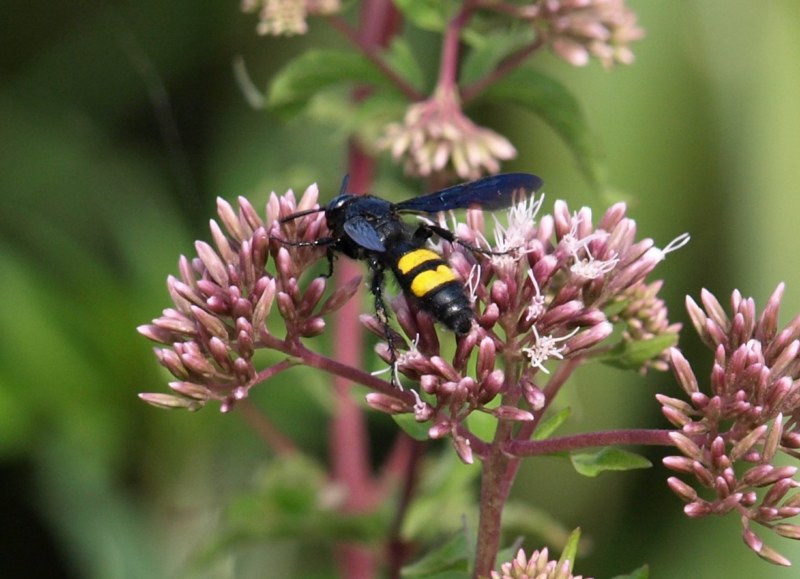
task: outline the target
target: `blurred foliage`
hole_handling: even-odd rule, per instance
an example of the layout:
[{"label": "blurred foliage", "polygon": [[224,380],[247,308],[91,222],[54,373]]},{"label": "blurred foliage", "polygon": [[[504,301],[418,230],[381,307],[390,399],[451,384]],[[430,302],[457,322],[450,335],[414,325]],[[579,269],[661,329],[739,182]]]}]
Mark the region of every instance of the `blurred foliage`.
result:
[{"label": "blurred foliage", "polygon": [[[241,54],[256,85],[261,86],[293,55],[333,44],[334,36],[318,21],[311,21],[311,37],[279,40],[256,37],[253,18],[239,13],[236,3],[158,2],[50,3],[8,2],[0,26],[0,299],[0,479],[4,493],[0,577],[126,577],[201,576],[257,577],[268,567],[275,576],[328,576],[318,561],[281,542],[197,569],[189,563],[211,543],[230,498],[249,488],[271,459],[238,415],[220,416],[210,408],[198,414],[160,412],[137,401],[138,390],[160,390],[168,379],[135,329],[169,304],[163,281],[196,237],[205,239],[216,196],[246,195],[257,205],[270,193],[319,181],[324,198],[337,192],[346,153],[345,135],[325,122],[324,106],[315,120],[282,121],[249,108],[234,79],[232,61]],[[784,320],[800,309],[800,284],[795,255],[799,195],[794,167],[800,148],[800,3],[707,0],[694,3],[631,2],[648,34],[636,47],[637,64],[608,73],[598,67],[575,71],[548,57],[541,69],[572,90],[602,142],[610,180],[632,204],[642,231],[662,245],[685,230],[694,242],[660,267],[674,319],[685,321],[681,297],[705,287],[725,296],[735,286],[762,303],[780,279],[788,282]],[[624,573],[646,562],[662,577],[778,576],[739,545],[738,529],[728,521],[686,521],[666,487],[657,452],[646,453],[657,466],[644,473],[609,473],[591,480],[576,476],[564,461],[538,460],[522,473],[514,500],[539,505],[569,527],[579,524],[594,548],[575,570],[600,577]],[[546,177],[548,201],[565,197],[573,207],[596,200],[591,186],[556,133],[524,110],[491,105],[480,108],[481,120],[509,137],[521,153],[506,169],[533,171]],[[632,380],[609,368],[579,378],[571,410],[593,421],[585,427],[663,425],[652,397],[655,383],[673,389],[669,376]],[[313,453],[325,453],[324,428],[302,428],[324,420],[324,411],[312,403],[318,379],[295,369],[264,387],[254,401]],[[709,356],[687,332],[681,342],[691,357]],[[797,546],[782,545],[780,550],[798,562]]]}]

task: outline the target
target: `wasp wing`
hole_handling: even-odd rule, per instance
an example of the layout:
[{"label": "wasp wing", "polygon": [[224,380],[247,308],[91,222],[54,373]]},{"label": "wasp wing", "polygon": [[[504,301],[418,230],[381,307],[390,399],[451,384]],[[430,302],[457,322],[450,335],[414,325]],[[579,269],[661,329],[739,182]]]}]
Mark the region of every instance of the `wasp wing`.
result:
[{"label": "wasp wing", "polygon": [[357,216],[349,218],[345,221],[343,227],[348,236],[357,244],[366,249],[378,252],[385,252],[386,249],[378,233],[373,226],[363,216]]},{"label": "wasp wing", "polygon": [[539,189],[543,184],[543,180],[536,175],[525,173],[508,173],[483,178],[475,181],[457,185],[432,193],[398,203],[394,206],[398,212],[433,213],[455,209],[473,207],[479,207],[490,211],[507,207],[512,204],[516,195],[526,195]]}]

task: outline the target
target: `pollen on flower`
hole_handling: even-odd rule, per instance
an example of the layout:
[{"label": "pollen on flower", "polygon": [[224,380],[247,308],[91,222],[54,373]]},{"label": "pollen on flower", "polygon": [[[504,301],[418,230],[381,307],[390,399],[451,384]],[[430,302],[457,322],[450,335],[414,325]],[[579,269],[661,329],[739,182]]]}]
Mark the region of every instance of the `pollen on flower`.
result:
[{"label": "pollen on flower", "polygon": [[576,254],[572,254],[575,260],[574,264],[570,267],[570,271],[576,275],[588,279],[596,279],[608,273],[614,269],[620,260],[616,257],[608,260],[598,260],[593,257],[587,248],[584,248],[588,258],[582,259]]},{"label": "pollen on flower", "polygon": [[527,246],[536,233],[536,217],[544,201],[544,196],[540,195],[537,200],[534,196],[524,198],[512,206],[507,212],[507,225],[503,225],[497,217],[493,215],[495,223],[494,234],[495,242],[494,251],[499,254],[491,257],[493,264],[500,269],[507,269],[527,251]]},{"label": "pollen on flower", "polygon": [[540,336],[535,325],[531,327],[535,337],[534,344],[530,347],[523,348],[522,351],[530,360],[530,365],[543,371],[548,374],[550,373],[544,365],[548,360],[554,358],[562,360],[565,347],[562,343],[566,341],[578,332],[580,328],[575,328],[571,333],[561,337],[554,337],[551,335]]},{"label": "pollen on flower", "polygon": [[[580,251],[586,249],[591,242],[608,235],[603,231],[597,231],[581,236],[581,233],[591,228],[591,213],[586,209],[579,212],[573,212],[569,221],[569,231],[562,236],[560,242],[569,253],[576,256]],[[568,218],[569,216],[565,207],[562,208]]]}]

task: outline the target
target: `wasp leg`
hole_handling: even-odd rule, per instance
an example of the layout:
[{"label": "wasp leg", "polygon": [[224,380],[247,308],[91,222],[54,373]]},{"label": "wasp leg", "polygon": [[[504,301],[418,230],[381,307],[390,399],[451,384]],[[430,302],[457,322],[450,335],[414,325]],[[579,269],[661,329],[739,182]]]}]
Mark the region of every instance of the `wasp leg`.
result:
[{"label": "wasp leg", "polygon": [[308,247],[331,246],[335,241],[335,239],[331,237],[321,237],[313,241],[291,241],[280,238],[274,236],[270,236],[270,239],[280,242],[281,244],[293,247]]},{"label": "wasp leg", "polygon": [[370,290],[374,298],[374,306],[377,317],[383,328],[386,341],[389,348],[391,359],[391,381],[393,385],[397,386],[396,377],[396,371],[397,357],[393,334],[389,324],[388,313],[383,298],[384,267],[376,260],[370,258],[369,263],[369,267],[372,272],[372,277]]},{"label": "wasp leg", "polygon": [[328,264],[328,271],[321,277],[328,278],[332,277],[334,268],[335,253],[333,246],[335,239],[331,237],[321,237],[313,241],[290,241],[279,238],[270,235],[270,239],[277,241],[284,245],[292,247],[315,247],[326,246],[326,256]]},{"label": "wasp leg", "polygon": [[[504,255],[509,252],[499,252],[481,248],[467,243],[455,236],[453,233],[446,229],[435,225],[427,224],[420,226],[414,233],[414,238],[421,238],[424,242],[434,234],[452,244],[456,243],[473,253],[478,253],[486,255]],[[420,231],[424,229],[428,231]]]},{"label": "wasp leg", "polygon": [[322,277],[327,279],[332,277],[334,269],[334,263],[336,256],[332,246],[328,245],[326,249],[326,255],[328,266],[328,270]]}]

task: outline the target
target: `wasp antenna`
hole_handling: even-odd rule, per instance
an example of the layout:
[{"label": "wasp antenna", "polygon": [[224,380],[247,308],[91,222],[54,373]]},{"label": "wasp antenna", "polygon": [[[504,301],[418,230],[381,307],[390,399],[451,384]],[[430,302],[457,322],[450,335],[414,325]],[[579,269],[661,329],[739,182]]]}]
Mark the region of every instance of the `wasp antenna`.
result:
[{"label": "wasp antenna", "polygon": [[289,215],[278,220],[278,222],[282,224],[306,215],[309,215],[315,213],[323,212],[326,210],[324,206],[319,208],[314,208],[297,212]]},{"label": "wasp antenna", "polygon": [[340,189],[340,195],[345,194],[347,193],[347,189],[349,182],[349,174],[345,174],[345,176],[343,177]]}]

